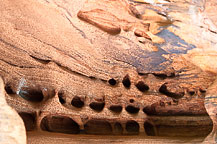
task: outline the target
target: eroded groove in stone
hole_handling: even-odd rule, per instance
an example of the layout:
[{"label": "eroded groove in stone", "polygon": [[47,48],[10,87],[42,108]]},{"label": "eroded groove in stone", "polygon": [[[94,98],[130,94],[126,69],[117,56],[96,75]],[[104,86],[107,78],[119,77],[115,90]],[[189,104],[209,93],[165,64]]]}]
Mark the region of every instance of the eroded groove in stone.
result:
[{"label": "eroded groove in stone", "polygon": [[45,131],[54,132],[64,133],[71,134],[78,134],[80,131],[79,125],[73,120],[71,118],[64,116],[47,116],[43,118],[40,125],[41,129]]},{"label": "eroded groove in stone", "polygon": [[34,56],[30,55],[30,57],[31,57],[35,60],[43,64],[48,64],[51,60],[44,59],[38,58]]},{"label": "eroded groove in stone", "polygon": [[128,121],[126,124],[126,131],[130,134],[138,134],[139,132],[139,125],[136,121],[130,120],[132,121]]},{"label": "eroded groove in stone", "polygon": [[139,112],[140,108],[132,105],[128,105],[125,109],[126,109],[126,111],[132,114],[135,114]]},{"label": "eroded groove in stone", "polygon": [[117,134],[118,135],[123,134],[123,129],[122,125],[118,122],[117,121],[114,125],[113,134]]},{"label": "eroded groove in stone", "polygon": [[59,92],[58,95],[59,101],[61,104],[65,104],[66,103],[66,99],[62,92]]},{"label": "eroded groove in stone", "polygon": [[90,134],[95,134],[99,135],[106,134],[112,134],[112,127],[110,123],[104,120],[92,120],[88,121],[84,126],[84,129],[85,133]]},{"label": "eroded groove in stone", "polygon": [[43,94],[41,90],[33,89],[23,89],[19,91],[19,95],[23,98],[29,101],[34,102],[41,102],[44,98]]},{"label": "eroded groove in stone", "polygon": [[140,81],[135,85],[139,91],[144,92],[149,90],[149,86],[144,83],[143,81]]},{"label": "eroded groove in stone", "polygon": [[198,136],[206,136],[211,132],[212,128],[212,126],[211,125],[203,126],[195,126],[187,125],[189,126],[183,125],[157,125],[156,127],[158,135],[159,136],[186,136],[184,137],[191,136],[193,137]]},{"label": "eroded groove in stone", "polygon": [[[30,110],[30,106],[34,105],[30,111],[40,111],[39,116],[48,115],[75,115],[81,118],[85,122],[93,118],[100,118],[113,124],[117,121],[122,124],[129,120],[145,119],[151,115],[170,116],[176,117],[190,115],[194,116],[207,114],[204,105],[205,90],[209,93],[208,88],[216,78],[216,58],[215,43],[217,43],[216,34],[208,32],[213,29],[212,25],[205,23],[209,20],[196,4],[186,3],[183,7],[175,2],[171,5],[153,5],[149,4],[141,5],[132,5],[131,9],[133,14],[129,13],[129,5],[123,0],[88,0],[70,3],[66,2],[48,3],[45,4],[37,1],[19,1],[14,5],[3,0],[0,9],[5,13],[0,15],[1,23],[0,27],[1,31],[0,36],[0,53],[2,53],[0,60],[0,75],[4,77],[6,82],[10,82],[13,90],[20,90],[15,86],[23,77],[27,82],[25,86],[37,83],[37,87],[50,89],[51,86],[56,92],[62,88],[67,95],[59,98],[59,103],[67,105],[62,108],[55,97],[49,97],[53,103],[46,103],[46,89],[42,89],[45,98],[37,99],[29,94],[28,89],[21,89],[20,95],[29,98],[33,101],[43,101],[43,103],[33,104],[29,101],[19,101],[15,97],[8,97],[8,102],[16,109],[22,111],[26,111]],[[105,104],[91,104],[88,102],[96,97],[103,92],[106,96],[106,106],[114,106],[113,99],[116,105],[124,105],[123,108],[136,114],[128,115],[124,113],[119,115],[111,112],[107,109],[101,113],[97,113],[92,110],[102,111]],[[80,96],[80,94],[87,96],[88,103],[84,105],[84,109],[71,109],[70,102],[74,96]],[[159,119],[163,123],[157,124],[153,121],[154,126],[159,126],[161,133],[172,130],[163,128],[168,120]],[[141,114],[127,108],[129,105],[141,107],[146,114]],[[152,90],[146,93],[140,93],[146,91],[144,84],[138,84],[142,79]],[[177,8],[181,7],[187,11],[181,12],[170,10],[170,6]],[[187,95],[182,95],[182,89],[186,90],[191,89],[195,92]],[[151,126],[148,124],[144,124],[144,128],[150,133]],[[100,29],[116,35],[122,31],[120,35],[113,36],[100,30]],[[179,126],[185,126],[190,123],[192,118],[189,118],[187,122]],[[197,119],[193,119],[200,126],[204,124]],[[159,85],[166,83],[166,89],[163,85],[159,93]],[[112,111],[121,111],[121,107],[116,107]],[[211,97],[206,101],[216,100]],[[157,42],[165,42],[160,44],[156,47]],[[6,92],[11,93],[10,87]],[[80,107],[79,104],[71,104]],[[192,134],[186,130],[186,134]],[[53,122],[55,127],[58,123]],[[83,23],[80,19],[87,21]],[[189,11],[194,11],[190,15]],[[211,106],[211,110],[216,108]],[[203,88],[202,92],[199,88]],[[215,90],[212,94],[216,94]],[[176,126],[174,122],[172,126]],[[136,100],[129,100],[131,98]]]},{"label": "eroded groove in stone", "polygon": [[71,103],[74,107],[81,108],[84,106],[84,102],[80,97],[76,96],[72,99]]},{"label": "eroded groove in stone", "polygon": [[130,78],[128,74],[123,78],[122,83],[122,84],[125,86],[123,87],[130,88],[131,84]]},{"label": "eroded groove in stone", "polygon": [[25,127],[27,131],[33,131],[35,129],[36,125],[36,114],[32,113],[20,112],[22,113],[18,113],[24,122]]},{"label": "eroded groove in stone", "polygon": [[168,74],[162,73],[153,73],[153,75],[161,79],[171,78],[175,77],[175,73],[173,72],[172,72]]},{"label": "eroded groove in stone", "polygon": [[170,92],[167,88],[166,84],[164,84],[159,88],[159,92],[160,92],[168,96],[169,97],[176,98],[174,99],[179,99],[183,97],[184,96],[184,92],[174,93],[175,92]]},{"label": "eroded groove in stone", "polygon": [[99,112],[103,110],[105,105],[105,102],[93,102],[89,104],[90,108],[94,110]]},{"label": "eroded groove in stone", "polygon": [[109,108],[110,110],[116,113],[120,113],[122,110],[122,106],[120,105],[111,105]]},{"label": "eroded groove in stone", "polygon": [[[154,135],[161,136],[182,136],[186,137],[187,136],[191,137],[196,136],[205,136],[212,130],[212,126],[211,119],[207,116],[183,116],[179,115],[181,116],[149,116],[149,118],[151,121],[152,122],[148,121],[144,122],[144,128],[147,135],[152,136],[156,136]],[[198,123],[202,124],[199,127]]]},{"label": "eroded groove in stone", "polygon": [[156,135],[155,132],[154,127],[151,123],[147,122],[144,123],[144,128],[147,135],[150,136],[155,136]]}]

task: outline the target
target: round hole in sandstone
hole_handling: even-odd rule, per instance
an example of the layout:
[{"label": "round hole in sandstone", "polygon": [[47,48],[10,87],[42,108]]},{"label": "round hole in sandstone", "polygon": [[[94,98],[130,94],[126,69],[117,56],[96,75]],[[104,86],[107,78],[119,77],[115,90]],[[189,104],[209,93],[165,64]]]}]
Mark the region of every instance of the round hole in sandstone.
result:
[{"label": "round hole in sandstone", "polygon": [[93,102],[89,104],[90,108],[94,110],[99,112],[102,111],[105,105],[105,103],[103,102]]},{"label": "round hole in sandstone", "polygon": [[129,99],[130,103],[134,103],[134,99],[130,99],[130,101]]},{"label": "round hole in sandstone", "polygon": [[113,79],[109,79],[108,83],[113,86],[117,84],[115,83],[117,83],[115,79],[111,78]]},{"label": "round hole in sandstone", "polygon": [[76,96],[72,99],[71,103],[72,105],[73,106],[78,108],[82,108],[84,106],[84,102],[82,101],[80,97]]},{"label": "round hole in sandstone", "polygon": [[70,134],[78,134],[80,131],[79,125],[73,120],[71,118],[64,116],[47,116],[43,118],[41,122],[40,126],[43,131],[56,132]]},{"label": "round hole in sandstone", "polygon": [[190,91],[188,92],[192,97],[195,93],[195,91]]},{"label": "round hole in sandstone", "polygon": [[151,123],[147,122],[144,123],[144,128],[147,135],[150,136],[155,136],[155,132],[154,127]]},{"label": "round hole in sandstone", "polygon": [[132,121],[128,121],[126,124],[126,131],[130,134],[138,134],[139,132],[139,125],[136,121],[130,120]]},{"label": "round hole in sandstone", "polygon": [[116,113],[120,113],[122,110],[122,106],[120,105],[113,105],[109,107],[110,110]]},{"label": "round hole in sandstone", "polygon": [[66,102],[65,97],[64,97],[62,92],[59,92],[58,95],[59,101],[61,104],[65,104]]},{"label": "round hole in sandstone", "polygon": [[32,113],[21,112],[20,114],[19,112],[19,114],[23,121],[26,129],[27,131],[31,131],[35,129],[36,123],[36,118],[35,120],[36,115]]},{"label": "round hole in sandstone", "polygon": [[5,90],[7,94],[15,94],[15,92],[14,92],[9,84],[6,84],[5,86]]},{"label": "round hole in sandstone", "polygon": [[157,114],[156,110],[154,106],[147,106],[143,108],[143,112],[148,115],[156,115]]},{"label": "round hole in sandstone", "polygon": [[138,113],[140,109],[137,107],[130,105],[128,105],[125,109],[126,111],[132,114]]},{"label": "round hole in sandstone", "polygon": [[123,78],[122,83],[122,84],[125,86],[123,87],[130,88],[131,84],[130,78],[128,74]]},{"label": "round hole in sandstone", "polygon": [[25,99],[32,102],[41,102],[42,101],[44,97],[42,91],[40,90],[32,89],[29,89],[25,90],[20,90],[19,93],[20,96]]},{"label": "round hole in sandstone", "polygon": [[113,133],[119,135],[121,135],[123,133],[123,129],[122,125],[118,122],[117,121],[114,125]]},{"label": "round hole in sandstone", "polygon": [[140,81],[135,85],[139,91],[144,92],[149,90],[148,84],[147,86],[143,81]]},{"label": "round hole in sandstone", "polygon": [[102,120],[92,120],[88,121],[84,126],[84,129],[85,133],[90,134],[96,134],[100,135],[105,134],[112,134],[112,127],[110,123],[106,121]]}]

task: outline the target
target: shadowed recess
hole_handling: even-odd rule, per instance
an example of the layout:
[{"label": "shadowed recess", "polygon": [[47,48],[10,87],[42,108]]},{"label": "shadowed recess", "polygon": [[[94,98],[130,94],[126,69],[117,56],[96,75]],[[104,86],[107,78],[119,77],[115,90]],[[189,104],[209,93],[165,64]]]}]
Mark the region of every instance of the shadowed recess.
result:
[{"label": "shadowed recess", "polygon": [[65,104],[66,103],[66,99],[61,91],[60,93],[59,91],[58,95],[59,101],[61,104]]},{"label": "shadowed recess", "polygon": [[41,102],[42,101],[44,97],[42,91],[41,90],[31,89],[23,89],[19,91],[19,95],[23,98],[29,101],[34,102]]},{"label": "shadowed recess", "polygon": [[204,126],[198,125],[179,125],[175,124],[177,125],[157,125],[156,127],[158,136],[178,136],[191,137],[189,136],[194,137],[203,137],[208,135],[212,130],[212,125],[202,125]]},{"label": "shadowed recess", "polygon": [[28,55],[31,57],[35,60],[43,64],[48,64],[48,63],[52,61],[50,59],[46,59],[38,58],[32,55]]},{"label": "shadowed recess", "polygon": [[115,84],[116,86],[117,81],[116,80],[112,78],[113,79],[109,79],[109,81],[108,81],[110,85],[114,86]]},{"label": "shadowed recess", "polygon": [[140,81],[135,85],[139,91],[144,92],[149,90],[149,86],[144,83],[143,81]]},{"label": "shadowed recess", "polygon": [[188,92],[192,97],[195,93],[195,91],[188,91]]},{"label": "shadowed recess", "polygon": [[83,101],[80,97],[76,96],[72,99],[71,103],[72,105],[73,106],[78,108],[82,108],[84,106],[84,102]]},{"label": "shadowed recess", "polygon": [[113,105],[109,107],[110,110],[116,113],[120,113],[122,110],[122,106],[120,105]]},{"label": "shadowed recess", "polygon": [[[192,106],[188,108],[186,109],[188,110],[183,110],[182,108],[178,108],[172,109],[170,108],[171,102],[157,102],[159,103],[155,103],[150,106],[150,105],[143,108],[143,112],[148,115],[151,116],[190,116],[201,115],[206,116],[208,115],[206,111],[196,111],[191,108],[195,107],[196,107],[196,106],[192,104]],[[160,108],[164,110],[160,110],[157,108],[162,107]],[[166,105],[168,106],[165,106]]]},{"label": "shadowed recess", "polygon": [[201,88],[198,90],[202,93],[206,93],[206,90]]},{"label": "shadowed recess", "polygon": [[43,118],[41,122],[40,126],[43,131],[55,132],[71,134],[76,134],[80,132],[80,130],[79,126],[75,121],[68,117],[64,116],[47,116]]},{"label": "shadowed recess", "polygon": [[134,103],[135,100],[134,99],[130,99],[129,101],[130,103]]},{"label": "shadowed recess", "polygon": [[5,86],[5,90],[7,94],[15,94],[15,93],[12,88],[9,84],[6,84]]},{"label": "shadowed recess", "polygon": [[105,102],[93,102],[89,104],[90,108],[94,110],[99,112],[103,110],[105,105]]},{"label": "shadowed recess", "polygon": [[139,125],[136,121],[130,120],[132,121],[128,121],[126,124],[126,131],[130,134],[138,134],[139,132]]},{"label": "shadowed recess", "polygon": [[159,92],[162,92],[160,93],[167,95],[165,96],[171,97],[177,99],[179,99],[183,97],[184,96],[184,92],[174,93],[169,91],[167,88],[166,84],[164,84],[159,88]]},{"label": "shadowed recess", "polygon": [[106,121],[102,120],[92,120],[88,121],[84,126],[84,129],[85,133],[90,134],[95,134],[99,135],[108,134],[112,134],[112,127],[110,123]]},{"label": "shadowed recess", "polygon": [[150,136],[155,136],[156,135],[155,132],[154,127],[151,123],[147,122],[144,123],[144,128],[147,135]]},{"label": "shadowed recess", "polygon": [[128,105],[125,109],[126,111],[132,114],[135,114],[139,112],[140,108],[139,107],[131,106],[133,105]]},{"label": "shadowed recess", "polygon": [[123,129],[122,125],[118,122],[117,121],[114,125],[113,134],[115,134],[119,135],[123,134]]},{"label": "shadowed recess", "polygon": [[147,106],[143,108],[143,112],[148,115],[157,115],[157,113],[155,107],[151,106]]},{"label": "shadowed recess", "polygon": [[122,83],[122,84],[125,86],[123,87],[130,88],[131,84],[130,78],[128,74],[123,78]]},{"label": "shadowed recess", "polygon": [[25,127],[27,131],[31,131],[35,129],[36,125],[36,115],[32,113],[20,112],[22,113],[18,113],[22,119],[24,123]]},{"label": "shadowed recess", "polygon": [[175,77],[175,73],[173,72],[171,73],[169,73],[169,75],[162,73],[153,73],[154,76],[161,79],[165,79],[169,77],[170,78],[171,78]]}]

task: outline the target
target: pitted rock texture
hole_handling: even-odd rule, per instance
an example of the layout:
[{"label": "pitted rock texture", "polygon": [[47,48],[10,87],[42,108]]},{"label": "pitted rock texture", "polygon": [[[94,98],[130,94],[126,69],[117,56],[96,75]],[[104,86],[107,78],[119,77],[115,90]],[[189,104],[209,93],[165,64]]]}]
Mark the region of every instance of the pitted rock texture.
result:
[{"label": "pitted rock texture", "polygon": [[[210,96],[216,95],[216,90],[211,91],[209,87],[216,87],[215,83],[217,68],[216,62],[217,58],[216,45],[217,41],[215,30],[210,30],[204,22],[208,20],[212,25],[212,20],[208,19],[205,3],[201,1],[185,3],[175,0],[163,5],[154,5],[122,0],[104,0],[100,1],[92,0],[66,1],[44,0],[36,1],[32,0],[20,1],[12,1],[3,0],[0,6],[1,11],[0,40],[0,74],[5,82],[6,97],[9,105],[15,108],[23,119],[27,130],[39,130],[75,134],[83,133],[88,134],[137,134],[165,136],[206,136],[212,131],[215,135],[216,119],[210,116],[216,110],[216,106],[204,106],[204,100],[208,92]],[[215,99],[211,98],[215,103]]]}]

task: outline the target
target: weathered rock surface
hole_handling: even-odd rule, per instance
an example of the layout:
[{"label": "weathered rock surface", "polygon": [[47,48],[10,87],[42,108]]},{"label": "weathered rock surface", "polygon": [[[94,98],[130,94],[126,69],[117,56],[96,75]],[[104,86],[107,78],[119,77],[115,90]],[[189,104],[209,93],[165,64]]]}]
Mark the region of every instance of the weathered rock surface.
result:
[{"label": "weathered rock surface", "polygon": [[[0,28],[0,74],[5,82],[6,97],[9,105],[16,109],[24,121],[27,130],[38,130],[76,134],[80,133],[95,134],[136,134],[143,133],[147,135],[200,136],[207,136],[212,130],[212,135],[216,134],[216,97],[217,93],[215,80],[217,72],[217,35],[215,9],[216,2],[211,0],[206,2],[190,0],[185,1],[173,0],[166,4],[146,4],[123,0],[85,0],[73,1],[39,0],[14,1],[2,0],[0,7],[0,17],[1,21]],[[205,95],[208,102],[204,105]]]},{"label": "weathered rock surface", "polygon": [[6,104],[5,96],[4,83],[1,77],[0,78],[0,114],[1,112],[0,119],[0,143],[3,144],[25,144],[26,142],[26,134],[24,124],[22,120],[16,112],[15,110],[8,106],[7,102]]}]

